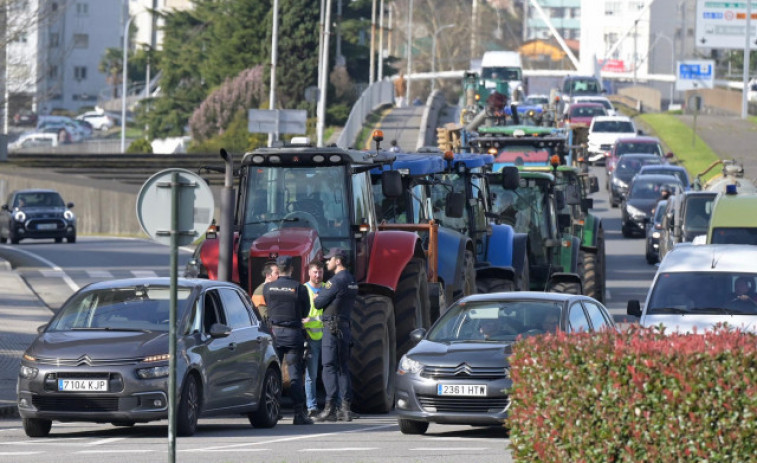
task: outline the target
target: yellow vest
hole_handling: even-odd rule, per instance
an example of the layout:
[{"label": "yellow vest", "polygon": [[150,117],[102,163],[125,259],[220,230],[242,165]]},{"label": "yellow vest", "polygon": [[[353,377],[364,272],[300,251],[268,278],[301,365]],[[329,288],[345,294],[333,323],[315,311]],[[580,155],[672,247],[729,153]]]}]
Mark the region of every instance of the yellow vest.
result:
[{"label": "yellow vest", "polygon": [[[312,340],[320,340],[323,335],[323,324],[322,317],[323,309],[316,309],[314,305],[314,300],[316,296],[316,292],[311,287],[309,283],[305,284],[310,297],[310,310],[308,315],[309,321],[302,324]],[[326,285],[321,282],[321,289]]]}]

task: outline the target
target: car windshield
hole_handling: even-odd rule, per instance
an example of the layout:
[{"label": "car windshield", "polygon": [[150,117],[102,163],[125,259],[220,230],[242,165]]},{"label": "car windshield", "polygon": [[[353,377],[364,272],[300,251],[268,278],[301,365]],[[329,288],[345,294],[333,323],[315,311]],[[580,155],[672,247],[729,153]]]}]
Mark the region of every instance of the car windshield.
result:
[{"label": "car windshield", "polygon": [[733,227],[731,228],[714,228],[712,234],[711,244],[746,244],[753,245],[757,244],[757,228],[751,227]]},{"label": "car windshield", "polygon": [[520,336],[527,336],[557,331],[561,313],[561,303],[548,301],[518,300],[501,302],[497,301],[455,303],[431,329],[426,339],[430,341],[446,343],[467,342],[513,342]]},{"label": "car windshield", "polygon": [[636,154],[654,154],[659,156],[663,156],[663,151],[661,145],[657,143],[622,142],[619,142],[616,148],[615,154],[618,156],[631,153]]},{"label": "car windshield", "polygon": [[592,105],[590,106],[580,106],[571,108],[570,115],[571,118],[580,117],[590,117],[607,115],[607,114],[603,106],[597,105]]},{"label": "car windshield", "polygon": [[[633,183],[629,196],[629,199],[651,199],[660,198],[663,187],[667,187],[672,193],[681,189],[681,184],[676,181],[666,182],[668,181],[646,180],[638,180]],[[673,176],[669,178],[673,181]]]},{"label": "car windshield", "polygon": [[[94,330],[135,331],[169,331],[169,321],[170,288],[166,286],[141,286],[141,285],[80,292],[67,302],[49,324],[47,331]],[[177,288],[177,320],[181,319],[192,290],[188,288]]]},{"label": "car windshield", "polygon": [[616,169],[615,167],[616,174],[619,178],[627,181],[631,179],[641,170],[642,166],[650,164],[659,164],[661,161],[655,158],[643,159],[635,157],[631,158],[621,157],[617,164]]},{"label": "car windshield", "polygon": [[28,193],[21,193],[16,196],[14,200],[13,207],[65,207],[65,203],[59,194],[55,192],[30,192]]},{"label": "car windshield", "polygon": [[629,121],[611,120],[597,121],[595,118],[592,128],[592,132],[603,133],[634,133],[635,131],[633,124]]},{"label": "car windshield", "polygon": [[757,297],[755,293],[755,282],[757,278],[757,274],[750,274],[730,272],[666,272],[658,275],[648,302],[646,310],[647,315],[674,314],[732,314],[740,314],[757,315]]},{"label": "car windshield", "polygon": [[[641,173],[646,174],[652,174],[669,175],[674,176],[685,186],[683,187],[688,187],[689,183],[689,179],[687,174],[685,170],[678,169],[662,168],[653,168],[644,168]],[[660,164],[661,162],[656,163]]]},{"label": "car windshield", "polygon": [[708,228],[713,205],[715,198],[714,196],[711,197],[689,197],[686,202],[685,207],[685,213],[683,221],[683,225],[688,233],[698,232],[701,233],[706,233]]},{"label": "car windshield", "polygon": [[609,100],[601,99],[595,99],[583,98],[583,99],[578,100],[582,102],[593,103],[597,103],[602,105],[606,110],[610,110],[614,109],[610,101]]}]

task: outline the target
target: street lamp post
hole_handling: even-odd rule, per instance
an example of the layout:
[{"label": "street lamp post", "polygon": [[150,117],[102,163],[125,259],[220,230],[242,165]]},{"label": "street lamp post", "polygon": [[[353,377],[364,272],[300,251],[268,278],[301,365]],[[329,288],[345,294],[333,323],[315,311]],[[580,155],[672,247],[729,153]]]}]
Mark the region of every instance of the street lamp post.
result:
[{"label": "street lamp post", "polygon": [[673,103],[675,82],[676,70],[675,47],[672,39],[664,34],[660,32],[657,35],[658,40],[660,38],[665,39],[669,43],[671,50],[671,64],[673,80],[671,84],[669,106]]},{"label": "street lamp post", "polygon": [[432,67],[431,71],[432,73],[431,92],[435,91],[435,85],[436,79],[434,75],[436,71],[436,67],[435,65],[436,61],[436,57],[437,37],[440,32],[446,29],[453,27],[456,24],[449,24],[442,26],[434,32],[432,42]]},{"label": "street lamp post", "polygon": [[412,81],[411,77],[412,71],[412,38],[413,4],[413,0],[409,0],[408,13],[407,36],[407,65],[406,88],[406,101],[411,103],[411,85]]},{"label": "street lamp post", "polygon": [[121,97],[122,101],[121,110],[121,153],[125,153],[125,139],[126,117],[126,103],[127,81],[128,55],[128,50],[129,28],[133,19],[135,18],[140,14],[150,12],[147,10],[142,10],[135,14],[135,15],[128,18],[125,24],[123,34],[123,42],[122,89],[122,93]]}]

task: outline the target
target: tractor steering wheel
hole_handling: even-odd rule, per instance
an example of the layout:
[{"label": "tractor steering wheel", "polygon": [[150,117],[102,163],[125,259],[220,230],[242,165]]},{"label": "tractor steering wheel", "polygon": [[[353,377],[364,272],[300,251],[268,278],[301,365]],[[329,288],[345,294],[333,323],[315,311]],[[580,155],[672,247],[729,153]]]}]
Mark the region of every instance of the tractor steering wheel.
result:
[{"label": "tractor steering wheel", "polygon": [[[294,211],[285,215],[282,221],[282,228],[291,227],[308,227],[313,229],[318,230],[318,222],[316,218],[310,213],[303,211]],[[302,225],[301,222],[306,222],[308,225]],[[298,220],[291,220],[296,219]]]}]

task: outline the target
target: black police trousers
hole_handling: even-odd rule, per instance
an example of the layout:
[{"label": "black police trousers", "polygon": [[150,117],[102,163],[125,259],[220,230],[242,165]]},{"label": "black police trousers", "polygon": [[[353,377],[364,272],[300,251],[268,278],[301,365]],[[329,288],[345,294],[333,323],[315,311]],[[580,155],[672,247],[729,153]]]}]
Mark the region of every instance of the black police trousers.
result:
[{"label": "black police trousers", "polygon": [[324,332],[322,340],[322,347],[323,380],[327,402],[340,403],[344,400],[350,401],[352,397],[352,389],[348,363],[350,352],[351,333],[350,328],[350,322],[346,320],[339,320],[338,325],[338,333],[332,333],[325,321]]},{"label": "black police trousers", "polygon": [[304,343],[299,343],[295,346],[290,340],[297,337],[292,332],[295,328],[290,328],[275,326],[273,328],[275,342],[274,346],[280,361],[287,363],[287,370],[290,380],[290,385],[289,394],[292,399],[295,410],[305,406],[304,371]]}]

